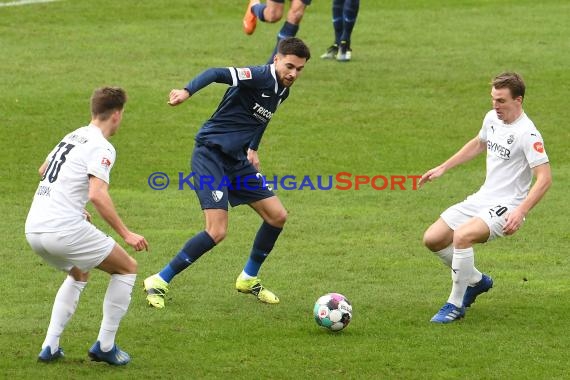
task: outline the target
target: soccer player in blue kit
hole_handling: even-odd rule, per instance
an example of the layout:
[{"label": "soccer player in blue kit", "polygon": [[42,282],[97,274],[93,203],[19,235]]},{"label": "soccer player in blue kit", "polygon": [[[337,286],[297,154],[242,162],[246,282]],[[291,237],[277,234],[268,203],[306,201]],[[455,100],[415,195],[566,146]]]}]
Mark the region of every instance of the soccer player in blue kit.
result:
[{"label": "soccer player in blue kit", "polygon": [[159,272],[145,279],[144,284],[148,304],[156,308],[164,308],[164,299],[172,279],[224,239],[228,228],[228,202],[233,206],[247,204],[257,212],[263,220],[254,240],[249,258],[235,285],[239,292],[252,294],[264,303],[275,304],[280,301],[275,294],[262,286],[258,274],[261,266],[273,248],[286,222],[287,212],[276,195],[265,186],[259,172],[258,147],[263,134],[273,114],[281,103],[288,97],[290,88],[300,74],[310,57],[310,50],[302,40],[293,37],[281,40],[273,63],[261,66],[237,68],[210,68],[193,78],[184,89],[175,89],[170,92],[169,105],[177,106],[211,83],[224,83],[230,86],[215,112],[203,125],[196,135],[191,165],[196,192],[205,216],[205,229],[189,239],[176,256]]}]

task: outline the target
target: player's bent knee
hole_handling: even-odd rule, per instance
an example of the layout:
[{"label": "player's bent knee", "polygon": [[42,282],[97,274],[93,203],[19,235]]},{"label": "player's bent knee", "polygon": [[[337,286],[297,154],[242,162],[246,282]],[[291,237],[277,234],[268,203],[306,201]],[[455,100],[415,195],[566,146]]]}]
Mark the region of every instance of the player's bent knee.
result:
[{"label": "player's bent knee", "polygon": [[98,268],[110,274],[136,274],[138,267],[137,261],[126,252],[126,250],[116,243],[115,246],[109,255],[99,264]]},{"label": "player's bent knee", "polygon": [[88,282],[89,276],[89,272],[84,272],[78,268],[77,267],[73,267],[69,272],[68,274],[76,281],[83,282]]},{"label": "player's bent knee", "polygon": [[208,235],[210,236],[215,243],[215,244],[219,244],[220,242],[224,240],[227,234],[227,230],[225,229],[218,228],[216,229],[207,230]]},{"label": "player's bent knee", "polygon": [[138,264],[136,260],[132,257],[130,255],[126,254],[126,259],[121,262],[116,268],[113,274],[118,274],[122,275],[129,274],[136,274],[138,270]]},{"label": "player's bent knee", "polygon": [[287,21],[295,25],[299,25],[304,15],[304,10],[298,10],[290,12],[289,13],[287,19]]},{"label": "player's bent knee", "polygon": [[431,234],[430,235],[429,230],[424,233],[423,239],[423,243],[425,247],[427,247],[430,251],[435,252],[439,250],[438,248],[440,244],[439,243],[437,239]]},{"label": "player's bent knee", "polygon": [[460,249],[467,248],[473,245],[474,241],[467,235],[463,234],[459,231],[458,231],[454,234],[453,245],[454,247]]},{"label": "player's bent knee", "polygon": [[273,226],[281,228],[285,225],[286,221],[287,221],[288,215],[287,210],[283,209],[268,218],[270,220],[266,220],[267,223]]},{"label": "player's bent knee", "polygon": [[138,264],[136,260],[127,254],[127,259],[122,262],[116,269],[114,274],[126,275],[127,274],[136,274],[138,269]]},{"label": "player's bent knee", "polygon": [[442,219],[439,219],[428,228],[425,232],[423,238],[423,243],[427,248],[433,252],[437,252],[449,246],[453,242],[454,232]]},{"label": "player's bent knee", "polygon": [[276,221],[279,225],[283,226],[286,222],[288,218],[288,214],[286,210],[283,209],[281,213],[278,216]]},{"label": "player's bent knee", "polygon": [[127,268],[129,272],[128,274],[136,274],[138,271],[138,262],[133,257],[129,256],[130,259],[129,262],[128,268]]},{"label": "player's bent knee", "polygon": [[462,249],[471,247],[473,244],[485,242],[488,238],[490,234],[479,234],[478,231],[474,231],[472,230],[459,228],[454,234],[453,241],[453,247]]},{"label": "player's bent knee", "polygon": [[273,23],[277,22],[281,19],[283,14],[282,10],[277,9],[277,10],[266,8],[266,9],[263,16],[264,16],[264,21],[268,23]]}]

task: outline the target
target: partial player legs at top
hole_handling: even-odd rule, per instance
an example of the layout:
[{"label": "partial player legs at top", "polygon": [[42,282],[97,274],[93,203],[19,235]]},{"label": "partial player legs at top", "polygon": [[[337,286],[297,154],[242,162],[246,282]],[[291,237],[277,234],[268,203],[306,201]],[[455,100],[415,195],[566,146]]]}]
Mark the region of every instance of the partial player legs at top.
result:
[{"label": "partial player legs at top", "polygon": [[253,34],[256,28],[258,18],[261,22],[274,23],[278,21],[282,18],[284,7],[283,1],[275,1],[269,0],[265,3],[261,3],[260,0],[249,0],[243,20],[243,29],[245,34],[249,35]]},{"label": "partial player legs at top", "polygon": [[321,57],[323,59],[336,59],[340,62],[350,61],[352,57],[351,40],[352,31],[355,25],[359,9],[360,0],[333,0],[332,9],[332,21],[335,38],[334,42]]},{"label": "partial player legs at top", "polygon": [[[284,12],[284,0],[269,0],[265,3],[262,3],[258,0],[249,0],[243,20],[243,29],[246,34],[250,35],[254,33],[257,24],[257,20],[268,23],[274,23],[280,21]],[[291,4],[287,14],[286,20],[279,32],[277,36],[277,42],[273,51],[267,62],[272,63],[277,50],[278,43],[283,39],[296,36],[307,6],[311,4],[311,0],[291,0]]]},{"label": "partial player legs at top", "polygon": [[260,0],[249,0],[242,23],[243,29],[245,34],[249,35],[253,34],[256,28],[257,24],[257,17],[253,10],[253,6],[260,4]]},{"label": "partial player legs at top", "polygon": [[291,0],[291,5],[287,14],[287,19],[278,33],[276,43],[272,53],[269,58],[267,63],[272,63],[275,55],[276,55],[279,42],[283,39],[296,36],[299,30],[301,22],[307,7],[311,2],[311,0]]}]

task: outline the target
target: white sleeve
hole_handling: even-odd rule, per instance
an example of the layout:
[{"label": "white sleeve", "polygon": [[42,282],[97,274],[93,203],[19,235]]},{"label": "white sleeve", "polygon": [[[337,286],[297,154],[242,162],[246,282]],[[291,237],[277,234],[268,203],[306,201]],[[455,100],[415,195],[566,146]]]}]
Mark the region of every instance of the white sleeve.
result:
[{"label": "white sleeve", "polygon": [[537,130],[523,132],[523,146],[524,154],[530,167],[533,168],[539,165],[549,162],[549,160],[544,146],[544,142],[541,135]]},{"label": "white sleeve", "polygon": [[491,121],[491,112],[493,111],[491,111],[487,113],[483,121],[482,126],[480,130],[478,135],[481,141],[487,141],[487,130]]},{"label": "white sleeve", "polygon": [[110,183],[110,172],[115,162],[116,154],[115,149],[111,146],[109,147],[98,147],[90,152],[88,157],[86,158],[87,164],[87,173],[96,177],[106,182],[106,183]]}]

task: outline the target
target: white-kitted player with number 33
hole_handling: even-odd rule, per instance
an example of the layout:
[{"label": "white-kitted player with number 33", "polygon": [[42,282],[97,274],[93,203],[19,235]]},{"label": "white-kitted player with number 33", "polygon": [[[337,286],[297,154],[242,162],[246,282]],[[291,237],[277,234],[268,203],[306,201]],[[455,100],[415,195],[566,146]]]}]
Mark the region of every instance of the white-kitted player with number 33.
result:
[{"label": "white-kitted player with number 33", "polygon": [[[527,214],[540,200],[548,190],[552,181],[549,160],[544,147],[543,139],[533,123],[524,112],[522,105],[525,93],[525,84],[519,73],[505,72],[493,78],[491,94],[493,109],[486,114],[482,127],[477,136],[464,145],[460,150],[442,164],[426,172],[419,181],[420,186],[443,175],[447,170],[470,160],[486,151],[486,179],[481,188],[465,200],[446,209],[437,221],[428,228],[424,235],[424,245],[440,257],[452,270],[452,290],[447,302],[430,321],[437,323],[449,323],[464,317],[466,308],[471,306],[477,296],[489,290],[493,285],[493,279],[475,268],[473,244],[484,243],[498,237],[514,234],[521,226]],[[537,179],[531,188],[533,176]]]},{"label": "white-kitted player with number 33", "polygon": [[26,238],[33,250],[49,264],[68,273],[55,298],[47,334],[38,357],[39,361],[50,362],[63,357],[63,351],[59,344],[60,337],[66,325],[74,313],[81,293],[87,284],[89,271],[95,267],[110,274],[111,278],[103,302],[103,317],[97,341],[88,351],[90,359],[116,365],[125,365],[131,358],[115,344],[115,336],[121,320],[128,308],[137,271],[137,262],[111,237],[102,232],[89,222],[91,217],[84,209],[89,200],[104,220],[136,251],[147,250],[148,244],[144,237],[129,230],[118,215],[108,192],[110,172],[115,162],[115,149],[107,139],[116,133],[121,123],[127,96],[123,89],[115,87],[104,87],[94,91],[91,100],[91,121],[89,125],[78,129],[66,135],[48,155],[46,161],[39,169],[41,179],[34,197],[25,225]]}]

